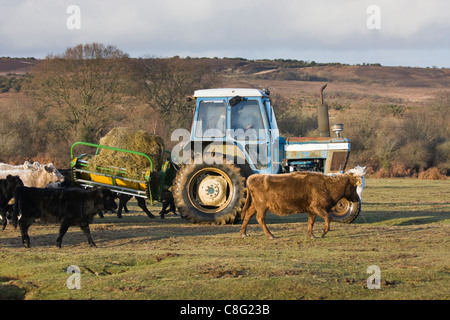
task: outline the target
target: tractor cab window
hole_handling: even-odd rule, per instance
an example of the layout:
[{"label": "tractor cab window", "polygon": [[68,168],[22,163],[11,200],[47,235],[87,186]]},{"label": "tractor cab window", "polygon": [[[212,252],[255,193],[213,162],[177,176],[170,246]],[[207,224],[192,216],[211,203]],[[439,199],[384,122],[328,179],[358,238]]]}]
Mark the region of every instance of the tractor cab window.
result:
[{"label": "tractor cab window", "polygon": [[195,134],[196,137],[204,138],[223,137],[225,136],[226,122],[226,106],[225,101],[221,100],[216,101],[201,101],[199,105],[198,112],[197,124]]},{"label": "tractor cab window", "polygon": [[234,133],[238,140],[246,139],[255,140],[264,140],[266,139],[263,121],[259,103],[257,100],[244,100],[235,105],[231,109],[231,127],[234,131]]}]

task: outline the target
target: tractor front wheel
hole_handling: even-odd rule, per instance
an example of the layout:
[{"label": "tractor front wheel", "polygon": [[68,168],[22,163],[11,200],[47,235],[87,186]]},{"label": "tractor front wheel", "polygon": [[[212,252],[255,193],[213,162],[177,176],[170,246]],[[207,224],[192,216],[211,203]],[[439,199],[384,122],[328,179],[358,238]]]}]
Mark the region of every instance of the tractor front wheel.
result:
[{"label": "tractor front wheel", "polygon": [[240,169],[233,165],[229,164],[188,164],[181,167],[177,174],[173,192],[175,203],[180,212],[181,216],[194,223],[211,223],[220,224],[233,223],[236,219],[245,201],[245,192],[244,179],[240,173]]}]

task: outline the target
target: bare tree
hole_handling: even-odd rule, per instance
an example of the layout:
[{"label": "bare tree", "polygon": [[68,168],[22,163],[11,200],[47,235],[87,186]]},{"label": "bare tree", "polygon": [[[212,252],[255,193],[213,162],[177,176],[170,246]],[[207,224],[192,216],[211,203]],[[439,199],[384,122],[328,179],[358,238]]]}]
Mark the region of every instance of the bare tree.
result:
[{"label": "bare tree", "polygon": [[186,101],[186,97],[192,95],[195,90],[199,89],[208,88],[214,84],[215,78],[212,76],[209,68],[196,59],[182,59],[175,57],[170,59],[148,58],[138,60],[135,66],[137,71],[137,75],[142,88],[144,99],[152,108],[160,113],[162,119],[166,126],[168,135],[173,129],[182,127],[189,128],[191,124],[193,104]]},{"label": "bare tree", "polygon": [[36,66],[32,71],[33,78],[28,87],[28,91],[34,92],[36,97],[40,99],[52,115],[50,126],[57,136],[69,142],[76,140],[95,142],[104,132],[114,118],[114,108],[121,100],[123,88],[126,83],[123,78],[127,75],[127,55],[114,46],[107,46],[97,43],[81,44],[66,50],[62,55],[50,55],[41,63]]}]

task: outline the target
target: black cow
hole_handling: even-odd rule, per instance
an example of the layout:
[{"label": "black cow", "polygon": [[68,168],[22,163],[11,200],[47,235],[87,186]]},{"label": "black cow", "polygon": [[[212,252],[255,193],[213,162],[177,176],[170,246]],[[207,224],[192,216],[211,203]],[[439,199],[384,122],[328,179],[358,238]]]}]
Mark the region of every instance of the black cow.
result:
[{"label": "black cow", "polygon": [[59,222],[60,226],[59,235],[56,241],[59,248],[61,247],[62,239],[70,226],[79,226],[87,238],[90,246],[96,246],[90,234],[89,225],[93,220],[94,215],[104,210],[113,210],[117,209],[113,194],[109,189],[96,189],[86,190],[78,188],[39,188],[17,187],[14,193],[15,200],[12,220],[15,227],[19,224],[23,243],[26,248],[30,248],[30,239],[28,235],[28,229],[35,219],[39,219],[44,222]]},{"label": "black cow", "polygon": [[[162,191],[160,202],[162,202],[162,209],[160,212],[161,219],[164,219],[165,214],[172,212],[176,215],[176,209],[172,193],[166,189]],[[129,212],[129,211],[126,205],[127,203],[132,197],[131,195],[122,194],[118,194],[119,201],[119,205],[117,214],[118,218],[122,218],[121,211],[122,213],[122,208],[125,212]],[[146,206],[145,199],[140,197],[135,197],[138,203],[138,206],[151,218],[156,217],[148,210]]]},{"label": "black cow", "polygon": [[[167,189],[166,189],[164,190],[163,190],[161,195],[162,209],[160,212],[161,219],[164,219],[164,215],[173,212],[175,216],[176,214],[176,209],[174,199],[171,191]],[[169,207],[168,211],[167,207]]]},{"label": "black cow", "polygon": [[2,221],[2,230],[6,229],[7,221],[7,212],[10,212],[11,206],[8,204],[13,197],[15,188],[19,186],[23,186],[23,183],[19,176],[8,175],[5,179],[0,179],[0,217]]},{"label": "black cow", "polygon": [[[125,212],[129,212],[129,211],[126,205],[127,203],[133,196],[125,194],[118,194],[119,201],[119,205],[117,214],[118,218],[122,218],[122,208]],[[155,217],[148,209],[145,202],[145,198],[139,197],[135,197],[137,201],[139,207],[146,213],[149,218],[155,218]]]}]

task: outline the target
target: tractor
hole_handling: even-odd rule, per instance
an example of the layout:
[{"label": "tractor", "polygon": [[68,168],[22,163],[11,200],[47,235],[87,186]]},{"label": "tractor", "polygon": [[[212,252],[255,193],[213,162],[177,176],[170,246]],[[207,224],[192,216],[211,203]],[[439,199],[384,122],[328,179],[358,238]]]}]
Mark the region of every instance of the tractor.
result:
[{"label": "tractor", "polygon": [[[142,174],[141,178],[129,177],[124,172],[118,177],[113,170],[108,174],[104,167],[93,171],[88,169],[89,154],[73,158],[73,147],[79,144],[89,145],[97,150],[111,147],[78,142],[72,146],[72,174],[74,182],[86,187],[99,186],[106,186],[117,192],[145,198],[151,201],[160,196],[163,189],[171,189],[176,206],[182,217],[193,223],[205,223],[222,224],[233,223],[239,220],[239,213],[245,201],[246,191],[246,178],[252,174],[280,174],[298,171],[312,171],[327,174],[343,174],[350,151],[349,139],[341,137],[342,124],[336,124],[332,128],[337,137],[330,137],[330,130],[327,106],[323,102],[323,91],[326,85],[321,88],[320,93],[322,103],[318,108],[319,137],[294,137],[284,138],[280,136],[274,111],[271,102],[269,90],[233,88],[204,89],[195,91],[193,96],[186,99],[191,102],[195,102],[195,108],[191,131],[184,134],[183,139],[173,149],[169,160],[164,163],[160,172],[147,172]],[[346,223],[352,222],[359,214],[361,206],[360,201],[356,203],[343,198],[330,212],[331,220]],[[152,161],[147,155],[131,150],[119,149],[120,152],[133,152]]]}]

